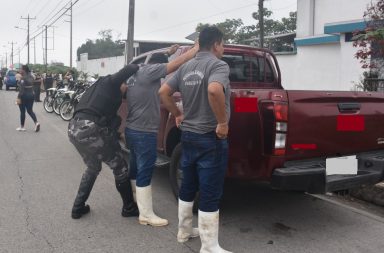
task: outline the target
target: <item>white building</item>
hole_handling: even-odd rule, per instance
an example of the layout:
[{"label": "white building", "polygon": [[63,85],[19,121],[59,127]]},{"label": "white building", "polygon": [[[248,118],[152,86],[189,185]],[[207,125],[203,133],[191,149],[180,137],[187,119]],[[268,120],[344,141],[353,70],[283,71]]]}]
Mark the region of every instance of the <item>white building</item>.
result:
[{"label": "white building", "polygon": [[363,71],[359,62],[354,56],[358,49],[353,47],[353,42],[351,42],[352,33],[357,30],[361,30],[365,28],[366,24],[363,19],[363,14],[371,0],[297,0],[297,33],[295,41],[297,49],[295,53],[291,54],[279,54],[278,59],[282,74],[282,79],[283,87],[287,89],[310,90],[350,90],[354,88],[354,83],[358,83],[362,75]]}]

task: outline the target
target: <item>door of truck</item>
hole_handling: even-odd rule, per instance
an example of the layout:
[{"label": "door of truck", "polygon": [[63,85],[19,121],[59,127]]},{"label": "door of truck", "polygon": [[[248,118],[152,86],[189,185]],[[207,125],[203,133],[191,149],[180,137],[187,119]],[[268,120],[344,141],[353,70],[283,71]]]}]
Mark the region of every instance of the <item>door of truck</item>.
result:
[{"label": "door of truck", "polygon": [[336,91],[287,91],[289,102],[289,118],[287,144],[287,156],[288,160],[303,159],[317,157],[324,157],[343,156],[365,151],[384,149],[384,93],[372,92]]},{"label": "door of truck", "polygon": [[229,144],[229,163],[228,176],[232,178],[247,178],[252,179],[259,178],[268,178],[270,175],[261,169],[261,161],[264,148],[263,145],[263,133],[260,109],[262,102],[271,101],[275,95],[280,100],[284,100],[285,94],[280,84],[279,72],[275,64],[272,60],[272,55],[266,51],[257,50],[249,48],[241,50],[238,48],[226,48],[225,53],[222,59],[227,62],[230,68],[231,94],[231,117],[229,125],[229,134],[228,138]]}]

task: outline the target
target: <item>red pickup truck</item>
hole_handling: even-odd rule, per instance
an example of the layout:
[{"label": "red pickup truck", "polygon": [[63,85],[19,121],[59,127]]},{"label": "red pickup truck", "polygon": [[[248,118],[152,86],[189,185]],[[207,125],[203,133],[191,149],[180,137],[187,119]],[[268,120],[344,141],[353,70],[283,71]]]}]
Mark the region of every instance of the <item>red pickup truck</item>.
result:
[{"label": "red pickup truck", "polygon": [[[231,96],[231,119],[229,125],[229,163],[227,178],[246,180],[270,182],[271,187],[284,190],[306,191],[312,193],[321,193],[352,188],[365,184],[373,184],[384,179],[384,93],[347,91],[306,91],[284,90],[281,83],[282,77],[276,57],[271,51],[248,46],[226,45],[223,59],[230,66]],[[166,109],[161,108],[161,122],[158,138],[158,165],[169,165],[170,180],[173,191],[176,195],[182,174],[178,168],[181,154],[180,131],[175,125],[174,119]],[[165,49],[154,51],[138,56],[131,63],[146,63],[154,52],[165,51]],[[181,47],[170,60],[187,51],[188,47]],[[124,122],[127,106],[123,103],[120,112]],[[175,94],[174,99],[182,106],[180,95]],[[339,172],[330,172],[335,166],[334,160],[339,167]],[[347,156],[356,156],[355,162],[345,158]]]}]

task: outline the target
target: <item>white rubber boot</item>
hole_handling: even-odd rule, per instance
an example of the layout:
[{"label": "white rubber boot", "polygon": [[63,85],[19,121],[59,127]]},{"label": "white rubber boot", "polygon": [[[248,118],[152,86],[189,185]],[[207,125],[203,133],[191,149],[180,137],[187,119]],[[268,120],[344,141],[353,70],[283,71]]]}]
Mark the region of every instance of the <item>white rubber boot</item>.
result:
[{"label": "white rubber boot", "polygon": [[129,180],[131,181],[132,195],[133,193],[134,202],[137,203],[136,194],[136,180]]},{"label": "white rubber boot", "polygon": [[193,206],[193,202],[186,202],[179,199],[178,212],[178,216],[179,220],[178,229],[177,239],[179,243],[183,243],[188,241],[191,238],[197,237],[199,236],[199,232],[198,228],[193,228],[192,226],[193,212],[192,213]]},{"label": "white rubber boot", "polygon": [[198,223],[200,236],[202,245],[199,253],[232,253],[225,250],[220,247],[218,242],[219,220],[219,211],[213,212],[203,212],[199,210],[198,219]]},{"label": "white rubber boot", "polygon": [[144,187],[136,187],[136,191],[137,203],[139,210],[140,213],[139,218],[139,223],[143,225],[160,226],[164,226],[168,225],[168,220],[164,219],[161,218],[154,214],[153,210],[152,199],[152,194],[151,185]]}]

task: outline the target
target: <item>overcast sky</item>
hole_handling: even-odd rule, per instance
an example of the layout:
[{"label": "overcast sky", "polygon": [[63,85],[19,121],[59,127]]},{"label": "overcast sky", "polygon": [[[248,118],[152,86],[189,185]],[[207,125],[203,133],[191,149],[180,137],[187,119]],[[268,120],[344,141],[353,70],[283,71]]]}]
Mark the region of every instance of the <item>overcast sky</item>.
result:
[{"label": "overcast sky", "polygon": [[[223,21],[227,18],[242,18],[246,25],[255,24],[256,20],[251,17],[252,12],[257,11],[258,0],[136,0],[135,27],[135,40],[185,41],[184,37],[193,32],[198,23],[214,23]],[[43,26],[53,21],[54,19],[49,20],[54,14],[65,6],[68,0],[1,0],[0,25],[0,60],[5,66],[5,53],[8,53],[8,65],[10,63],[11,41],[15,42],[14,49],[14,63],[18,62],[18,48],[22,47],[20,57],[22,64],[27,62],[26,30],[18,29],[14,26],[26,29],[28,21],[20,18],[29,16],[37,19],[30,21],[31,37],[41,31]],[[99,30],[112,29],[114,38],[125,39],[127,35],[128,19],[128,8],[129,0],[79,0],[73,8],[73,66],[76,66],[76,49],[88,39],[97,39]],[[55,61],[63,62],[69,66],[70,34],[69,17],[64,16],[55,23],[55,28],[48,31],[48,62]],[[265,7],[273,11],[273,18],[280,19],[288,16],[289,11],[297,11],[297,0],[265,0]],[[36,44],[36,63],[43,63],[43,35],[38,35],[35,40]],[[34,64],[34,46],[32,40],[30,50],[30,62]]]}]

